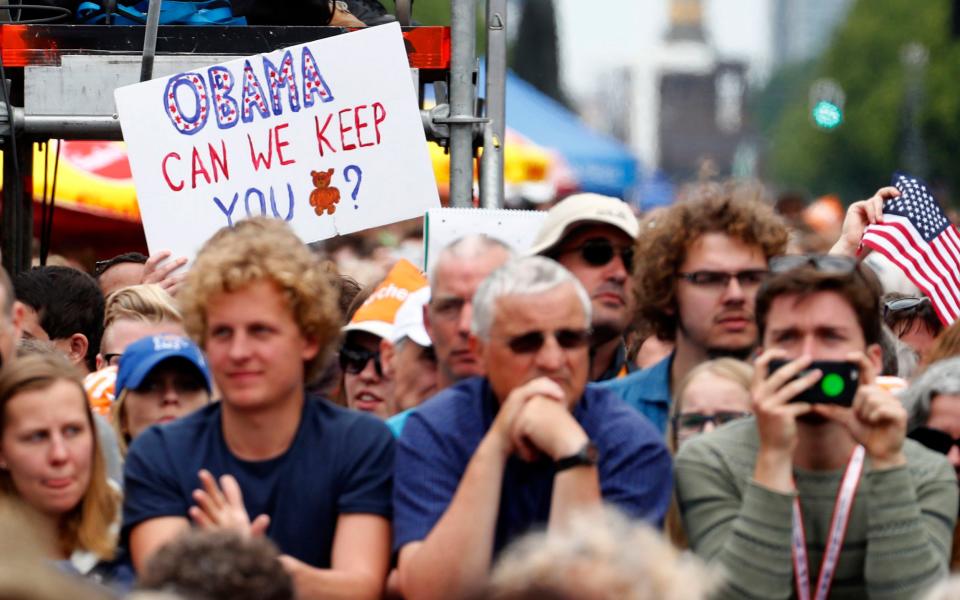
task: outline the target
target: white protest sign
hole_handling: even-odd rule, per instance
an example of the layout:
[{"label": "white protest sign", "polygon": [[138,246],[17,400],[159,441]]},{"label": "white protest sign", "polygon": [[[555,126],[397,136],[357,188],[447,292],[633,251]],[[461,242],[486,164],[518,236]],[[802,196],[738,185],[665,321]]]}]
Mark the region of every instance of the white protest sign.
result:
[{"label": "white protest sign", "polygon": [[532,245],[546,217],[546,211],[501,209],[441,208],[429,209],[424,218],[424,269],[429,273],[433,267],[441,250],[449,244],[466,235],[473,234],[483,234],[502,241],[520,255],[525,254]]},{"label": "white protest sign", "polygon": [[392,23],[116,89],[115,98],[128,151],[148,247],[152,253],[165,248],[191,259],[214,232],[247,217],[263,215],[286,220],[306,243],[420,216],[428,208],[440,205],[400,27]]}]

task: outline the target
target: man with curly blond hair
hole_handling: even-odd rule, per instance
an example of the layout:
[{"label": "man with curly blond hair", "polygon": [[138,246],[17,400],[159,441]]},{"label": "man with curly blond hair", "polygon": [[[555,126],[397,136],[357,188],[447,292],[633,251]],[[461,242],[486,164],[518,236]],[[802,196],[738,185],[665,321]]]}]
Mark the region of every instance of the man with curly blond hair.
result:
[{"label": "man with curly blond hair", "polygon": [[125,469],[126,492],[122,535],[139,570],[157,549],[194,524],[203,529],[232,529],[244,535],[267,535],[282,551],[281,562],[292,577],[298,598],[333,597],[380,598],[389,562],[393,440],[380,420],[306,395],[304,385],[318,374],[339,331],[340,315],[330,277],[309,250],[282,221],[254,217],[217,233],[201,250],[179,295],[186,330],[204,349],[222,399],[178,421],[144,431],[131,446]]},{"label": "man with curly blond hair", "polygon": [[771,207],[744,188],[712,185],[698,189],[694,197],[674,204],[639,234],[635,253],[639,260],[633,276],[635,299],[640,315],[660,339],[675,341],[675,351],[655,365],[603,385],[615,391],[664,432],[670,414],[671,392],[682,378],[697,364],[719,356],[746,358],[757,342],[757,331],[753,315],[755,294],[767,274],[767,259],[784,252],[787,242],[787,228]]}]

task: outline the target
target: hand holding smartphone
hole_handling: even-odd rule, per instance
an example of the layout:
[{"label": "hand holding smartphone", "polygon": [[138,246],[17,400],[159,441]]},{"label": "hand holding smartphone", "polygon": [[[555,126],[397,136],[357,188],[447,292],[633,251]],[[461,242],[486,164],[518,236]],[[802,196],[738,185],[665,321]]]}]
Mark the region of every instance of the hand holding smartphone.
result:
[{"label": "hand holding smartphone", "polygon": [[[844,361],[813,361],[808,368],[798,374],[795,378],[799,378],[814,370],[819,370],[822,374],[821,378],[813,385],[794,397],[790,402],[807,402],[813,404],[833,404],[848,407],[852,405],[858,387],[860,374],[859,367],[856,363]],[[789,362],[788,360],[777,359],[769,362],[769,370],[771,374]]]}]

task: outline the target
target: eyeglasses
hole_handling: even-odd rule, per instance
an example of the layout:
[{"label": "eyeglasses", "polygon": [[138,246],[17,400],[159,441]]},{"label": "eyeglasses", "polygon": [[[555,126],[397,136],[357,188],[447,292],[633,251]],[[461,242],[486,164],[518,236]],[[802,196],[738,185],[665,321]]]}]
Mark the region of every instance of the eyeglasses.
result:
[{"label": "eyeglasses", "polygon": [[94,275],[95,278],[100,276],[108,268],[113,264],[113,259],[108,259],[106,260],[100,260],[95,262]]},{"label": "eyeglasses", "polygon": [[804,267],[813,267],[816,271],[830,274],[845,275],[853,273],[858,265],[856,259],[847,256],[827,255],[783,255],[771,258],[769,262],[770,271],[774,273],[780,273]]},{"label": "eyeglasses", "polygon": [[885,318],[894,313],[911,311],[912,312],[918,312],[924,305],[928,305],[930,301],[928,297],[908,297],[885,301],[883,307],[883,316]]},{"label": "eyeglasses", "polygon": [[379,351],[371,351],[360,348],[342,347],[339,353],[339,362],[341,367],[344,372],[355,375],[361,373],[372,358],[374,365],[378,378],[383,376]]},{"label": "eyeglasses", "polygon": [[603,238],[590,238],[579,246],[560,250],[557,254],[564,254],[572,252],[578,252],[585,262],[590,265],[596,267],[604,266],[610,263],[617,254],[621,257],[624,267],[628,272],[633,270],[634,250],[632,246],[616,246],[608,240]]},{"label": "eyeglasses", "polygon": [[729,422],[752,415],[750,412],[728,411],[720,411],[710,415],[695,412],[683,413],[673,416],[673,423],[675,430],[691,432],[694,431],[699,432],[703,431],[707,423],[711,423],[716,426],[720,426]]},{"label": "eyeglasses", "polygon": [[119,361],[123,353],[107,353],[103,355],[104,363],[108,366],[115,366],[119,365]]},{"label": "eyeglasses", "polygon": [[945,432],[941,430],[928,427],[920,427],[908,433],[908,437],[916,441],[930,449],[945,455],[948,454],[955,444],[960,446],[960,438],[955,439]]},{"label": "eyeglasses", "polygon": [[534,331],[509,338],[507,344],[511,351],[516,354],[530,354],[538,352],[546,342],[547,335],[551,335],[560,347],[566,350],[580,348],[588,345],[591,333],[589,329],[560,329],[553,332]]},{"label": "eyeglasses", "polygon": [[184,376],[162,377],[148,377],[135,391],[142,394],[161,394],[165,395],[170,387],[179,395],[182,395],[206,390],[206,384],[198,373],[197,377]]},{"label": "eyeglasses", "polygon": [[739,286],[744,287],[757,287],[768,277],[769,271],[762,269],[751,269],[735,272],[713,271],[706,270],[683,273],[678,273],[680,277],[694,285],[706,288],[725,289],[729,284],[732,278],[736,278]]}]

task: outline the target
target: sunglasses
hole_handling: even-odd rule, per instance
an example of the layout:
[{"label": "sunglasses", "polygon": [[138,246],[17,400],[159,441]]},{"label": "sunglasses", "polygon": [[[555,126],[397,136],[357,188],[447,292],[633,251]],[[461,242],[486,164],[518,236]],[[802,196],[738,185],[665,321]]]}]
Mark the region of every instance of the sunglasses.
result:
[{"label": "sunglasses", "polygon": [[342,370],[347,373],[355,375],[361,373],[372,358],[374,365],[378,378],[383,376],[379,351],[370,351],[365,349],[352,347],[341,347],[339,354],[339,362]]},{"label": "sunglasses", "polygon": [[560,329],[553,332],[547,333],[540,331],[534,331],[509,338],[507,344],[511,351],[516,354],[530,354],[538,352],[546,344],[547,335],[551,335],[560,347],[566,350],[580,348],[587,346],[590,339],[590,329]]},{"label": "sunglasses", "polygon": [[186,375],[172,377],[169,381],[162,377],[147,377],[135,391],[142,394],[166,394],[169,383],[176,393],[181,395],[198,392],[207,389],[205,382],[198,373],[194,378]]},{"label": "sunglasses", "polygon": [[616,246],[608,240],[603,238],[590,238],[579,246],[561,250],[559,254],[578,252],[583,260],[590,266],[598,267],[608,265],[618,253],[627,272],[633,271],[634,250],[632,246]]},{"label": "sunglasses", "polygon": [[107,353],[103,355],[104,363],[109,366],[118,366],[122,353]]},{"label": "sunglasses", "polygon": [[679,273],[680,277],[696,286],[708,288],[715,288],[722,289],[727,287],[732,279],[736,279],[740,287],[755,287],[760,285],[768,276],[769,272],[763,269],[752,269],[734,272],[712,271],[707,270],[683,273]]},{"label": "sunglasses", "polygon": [[926,297],[908,297],[885,301],[883,307],[884,318],[893,313],[909,311],[916,311],[931,301]]},{"label": "sunglasses", "polygon": [[908,437],[916,441],[930,449],[945,455],[948,454],[954,445],[960,446],[960,438],[954,439],[947,433],[941,430],[927,427],[920,427],[908,433]]},{"label": "sunglasses", "polygon": [[100,276],[103,272],[113,264],[112,259],[108,259],[106,260],[100,260],[95,262],[94,275],[95,278]]},{"label": "sunglasses", "polygon": [[720,426],[729,422],[752,415],[750,412],[732,411],[720,411],[711,415],[694,412],[680,414],[673,417],[673,424],[676,431],[693,431],[702,432],[707,424],[711,423],[715,426]]},{"label": "sunglasses", "polygon": [[774,273],[781,273],[804,267],[813,267],[816,271],[829,274],[846,275],[853,273],[858,265],[856,259],[850,257],[833,255],[783,255],[771,258],[769,262],[770,271]]}]

